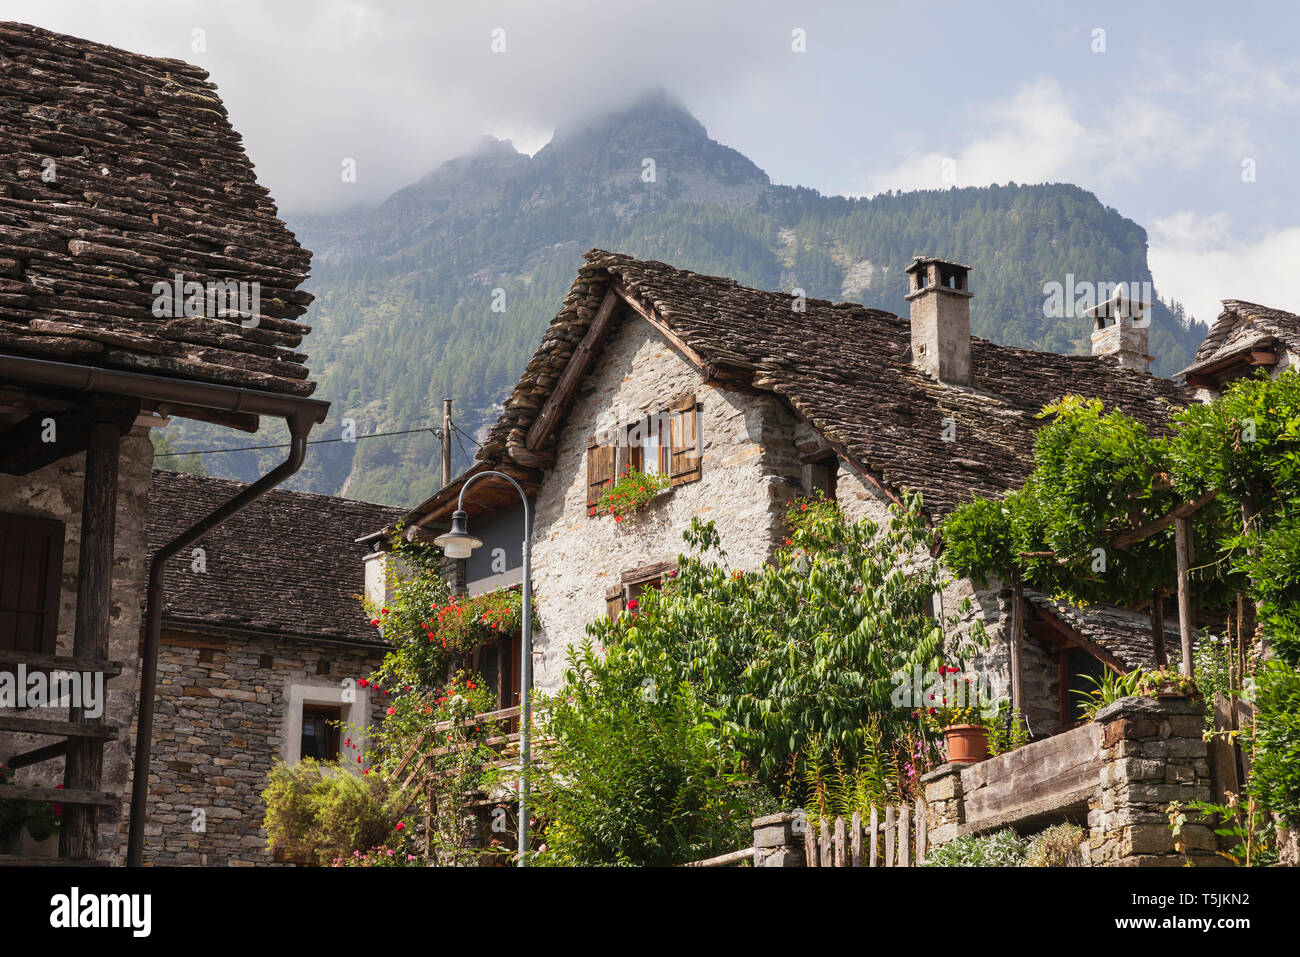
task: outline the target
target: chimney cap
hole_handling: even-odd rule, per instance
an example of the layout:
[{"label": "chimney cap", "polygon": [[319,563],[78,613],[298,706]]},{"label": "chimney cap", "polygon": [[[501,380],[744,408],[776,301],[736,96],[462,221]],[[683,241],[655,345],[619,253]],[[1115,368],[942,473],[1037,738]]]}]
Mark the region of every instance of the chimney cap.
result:
[{"label": "chimney cap", "polygon": [[950,260],[946,260],[938,257],[924,256],[914,256],[910,264],[905,268],[905,272],[912,273],[916,271],[920,268],[932,264],[938,264],[952,268],[962,270],[969,272],[973,267]]},{"label": "chimney cap", "polygon": [[1124,289],[1119,289],[1110,297],[1082,312],[1082,318],[1092,318],[1139,317],[1143,316],[1152,308],[1153,304],[1138,297],[1130,296]]}]

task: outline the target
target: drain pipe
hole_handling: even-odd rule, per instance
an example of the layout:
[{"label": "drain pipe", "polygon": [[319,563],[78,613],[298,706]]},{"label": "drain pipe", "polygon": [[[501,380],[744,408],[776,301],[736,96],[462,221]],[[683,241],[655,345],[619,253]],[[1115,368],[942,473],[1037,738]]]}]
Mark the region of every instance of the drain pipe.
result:
[{"label": "drain pipe", "polygon": [[147,805],[155,698],[161,628],[164,566],[168,560],[298,471],[305,457],[308,433],[313,423],[305,416],[291,416],[289,420],[291,435],[290,453],[285,461],[242,491],[222,506],[160,548],[150,562],[147,596],[146,625],[142,662],[135,756],[126,866],[141,866],[143,856],[145,816]]}]

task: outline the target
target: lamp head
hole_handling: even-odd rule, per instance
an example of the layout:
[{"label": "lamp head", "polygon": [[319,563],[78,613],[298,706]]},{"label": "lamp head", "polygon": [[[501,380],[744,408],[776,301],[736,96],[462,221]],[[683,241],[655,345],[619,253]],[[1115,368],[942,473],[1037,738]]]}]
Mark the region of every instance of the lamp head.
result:
[{"label": "lamp head", "polygon": [[452,559],[464,559],[469,558],[473,550],[481,546],[483,542],[467,532],[467,513],[463,510],[457,509],[452,516],[451,529],[436,538],[433,542],[443,549],[445,556]]}]

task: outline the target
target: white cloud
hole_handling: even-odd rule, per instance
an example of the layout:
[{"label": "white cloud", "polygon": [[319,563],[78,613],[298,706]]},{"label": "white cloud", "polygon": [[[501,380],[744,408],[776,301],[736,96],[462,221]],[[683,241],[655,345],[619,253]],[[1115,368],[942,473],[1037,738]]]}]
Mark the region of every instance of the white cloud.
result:
[{"label": "white cloud", "polygon": [[[963,145],[954,144],[946,150],[916,151],[893,168],[871,175],[866,195],[889,189],[929,189],[955,186],[980,186],[1011,181],[1026,183],[1069,181],[1095,190],[1135,181],[1154,168],[1191,167],[1217,147],[1222,128],[1190,123],[1172,108],[1142,97],[1124,95],[1091,117],[1082,112],[1054,78],[1040,78],[1022,86],[1011,99],[990,104],[983,111],[983,130]],[[955,179],[944,179],[945,169],[955,172]]]},{"label": "white cloud", "polygon": [[1209,322],[1218,316],[1223,298],[1241,299],[1292,311],[1300,311],[1300,293],[1296,282],[1295,263],[1300,262],[1300,226],[1287,227],[1244,239],[1233,236],[1231,217],[1221,212],[1205,215],[1186,211],[1155,220],[1150,230],[1149,261],[1157,289],[1163,297],[1178,299],[1196,318]]}]

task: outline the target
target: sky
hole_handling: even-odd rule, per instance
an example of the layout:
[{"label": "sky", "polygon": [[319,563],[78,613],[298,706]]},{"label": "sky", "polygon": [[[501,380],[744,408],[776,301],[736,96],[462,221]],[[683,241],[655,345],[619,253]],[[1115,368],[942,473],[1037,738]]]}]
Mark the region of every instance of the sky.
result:
[{"label": "sky", "polygon": [[[259,172],[287,217],[377,202],[492,134],[533,153],[558,129],[625,103],[646,88],[663,87],[681,99],[718,141],[741,151],[778,182],[843,195],[996,183],[1074,182],[1149,230],[1150,262],[1159,295],[1179,300],[1199,319],[1213,320],[1222,298],[1242,298],[1300,312],[1300,4],[1238,2],[864,2],[741,0],[525,0],[112,0],[0,0],[0,16],[144,53],[185,59],[209,70]],[[354,181],[340,175],[350,160]]]}]

